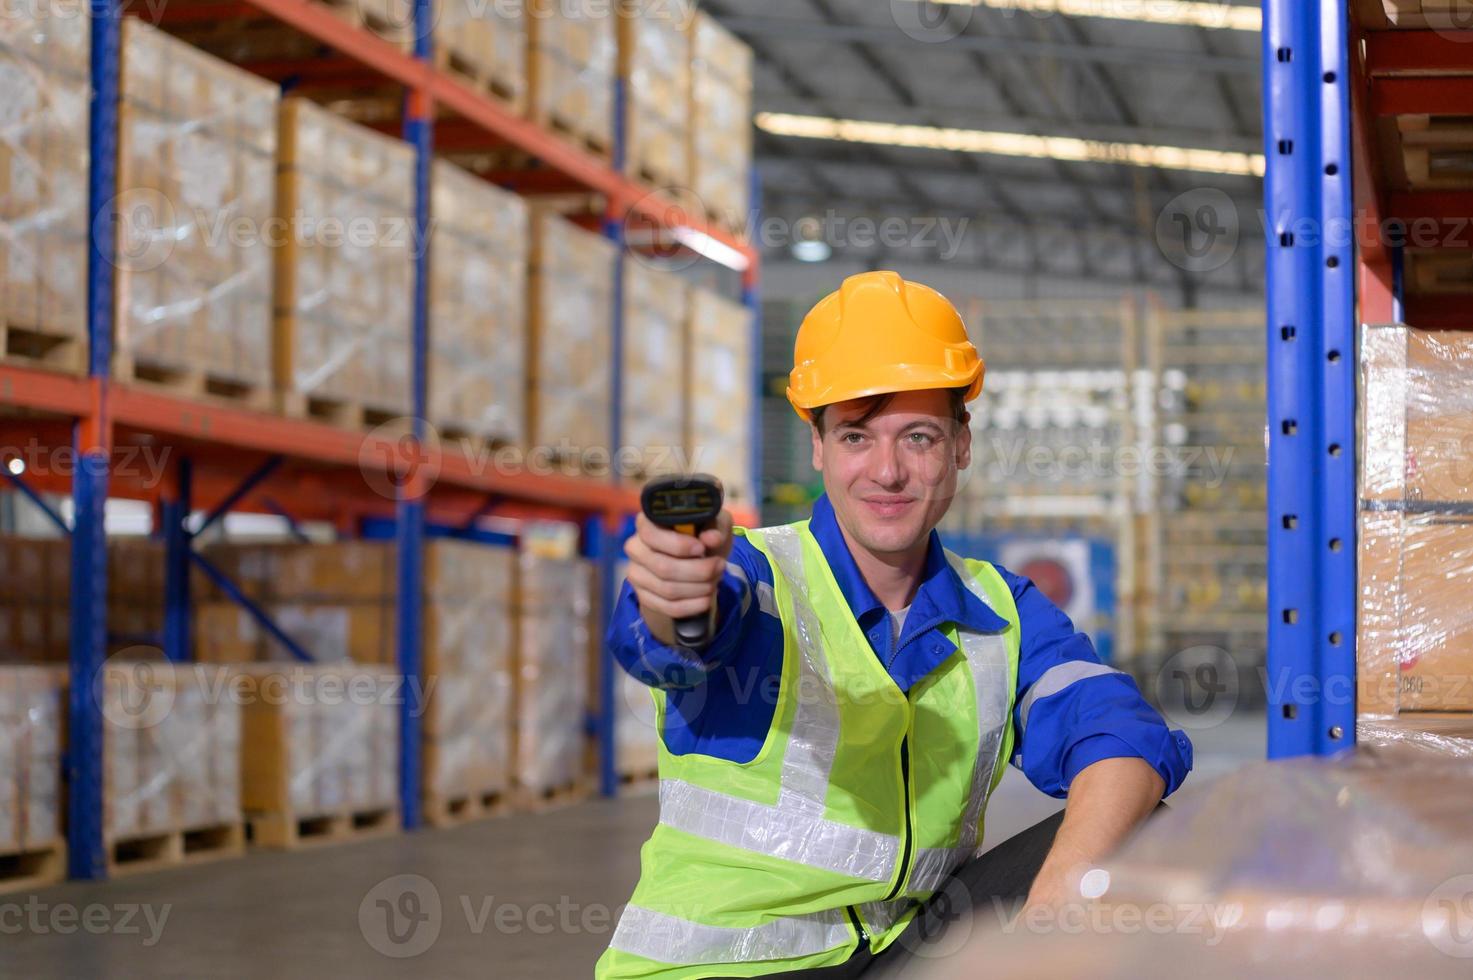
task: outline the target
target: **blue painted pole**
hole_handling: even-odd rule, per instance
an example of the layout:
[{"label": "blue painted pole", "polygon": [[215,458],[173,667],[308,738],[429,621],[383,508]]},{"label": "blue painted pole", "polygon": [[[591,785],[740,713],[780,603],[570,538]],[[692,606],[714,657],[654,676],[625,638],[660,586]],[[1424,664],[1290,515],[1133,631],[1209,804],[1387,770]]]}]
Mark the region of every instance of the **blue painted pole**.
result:
[{"label": "blue painted pole", "polygon": [[165,559],[165,580],[164,651],[166,658],[172,662],[186,662],[192,659],[191,639],[190,552],[193,543],[185,525],[191,511],[192,481],[192,464],[188,458],[179,458],[176,471],[176,488],[174,499],[165,501],[161,509],[164,523]]}]

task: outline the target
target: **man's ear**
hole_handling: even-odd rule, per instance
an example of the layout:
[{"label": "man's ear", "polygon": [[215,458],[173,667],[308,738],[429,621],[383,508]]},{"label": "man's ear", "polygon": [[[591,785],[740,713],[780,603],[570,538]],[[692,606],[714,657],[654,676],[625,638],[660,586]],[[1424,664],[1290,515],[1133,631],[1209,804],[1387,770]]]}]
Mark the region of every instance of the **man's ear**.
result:
[{"label": "man's ear", "polygon": [[812,465],[815,471],[822,472],[823,468],[823,438],[816,426],[810,424],[810,431],[812,443]]},{"label": "man's ear", "polygon": [[971,417],[969,412],[965,412],[959,426],[956,443],[956,465],[959,470],[968,468],[971,462],[972,432],[970,428],[970,421]]}]

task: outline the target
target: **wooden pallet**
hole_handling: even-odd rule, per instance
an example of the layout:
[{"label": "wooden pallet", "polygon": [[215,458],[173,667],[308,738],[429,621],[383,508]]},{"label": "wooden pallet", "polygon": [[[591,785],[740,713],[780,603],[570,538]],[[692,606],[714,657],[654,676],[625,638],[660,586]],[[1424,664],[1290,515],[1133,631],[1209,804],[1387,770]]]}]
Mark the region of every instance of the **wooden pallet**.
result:
[{"label": "wooden pallet", "polygon": [[659,779],[658,766],[643,766],[626,769],[619,772],[619,779],[621,786],[631,789],[638,789],[658,786]]},{"label": "wooden pallet", "polygon": [[273,412],[277,397],[269,384],[252,384],[202,369],[187,369],[161,364],[119,353],[114,358],[113,375],[115,379],[201,401],[206,401],[263,412]]},{"label": "wooden pallet", "polygon": [[434,53],[435,67],[442,72],[451,76],[482,95],[488,96],[519,116],[526,111],[526,92],[519,93],[516,86],[508,82],[494,66],[484,64],[471,53],[458,48],[452,42],[444,43],[437,38]]},{"label": "wooden pallet", "polygon": [[71,334],[13,324],[0,323],[0,360],[74,374],[82,373],[86,366],[86,342],[84,338]]},{"label": "wooden pallet", "polygon": [[277,392],[274,397],[276,410],[281,414],[310,421],[320,422],[355,431],[366,431],[396,419],[406,417],[410,412],[406,409],[386,409],[344,399],[311,396],[295,392]]},{"label": "wooden pallet", "polygon": [[28,891],[58,883],[66,879],[67,869],[65,842],[58,840],[42,847],[11,853],[0,853],[0,894]]},{"label": "wooden pallet", "polygon": [[543,111],[534,111],[532,115],[533,121],[544,128],[552,131],[580,149],[606,162],[612,162],[612,147],[603,135],[588,133],[574,121],[566,119],[555,112]]},{"label": "wooden pallet", "polygon": [[375,2],[371,0],[319,0],[342,19],[356,27],[363,29],[406,52],[411,50],[414,38],[414,28],[407,9],[398,14],[406,19],[402,22],[395,22],[397,18],[389,14],[390,0]]},{"label": "wooden pallet", "polygon": [[504,791],[498,791],[447,797],[431,797],[424,800],[423,811],[425,821],[430,827],[441,828],[457,826],[462,824],[506,815],[512,811],[511,803]]},{"label": "wooden pallet", "polygon": [[149,835],[109,840],[107,848],[107,869],[110,877],[147,872],[174,867],[243,856],[245,852],[245,830],[240,822],[232,822],[187,830],[171,830]]},{"label": "wooden pallet", "polygon": [[592,795],[592,785],[585,779],[580,779],[553,787],[538,788],[519,786],[514,788],[509,795],[512,807],[516,812],[529,813],[539,813],[564,807],[585,801]]},{"label": "wooden pallet", "polygon": [[288,850],[358,841],[392,835],[400,831],[401,823],[398,807],[382,807],[372,809],[305,816],[289,813],[261,813],[248,815],[249,841],[253,847]]}]

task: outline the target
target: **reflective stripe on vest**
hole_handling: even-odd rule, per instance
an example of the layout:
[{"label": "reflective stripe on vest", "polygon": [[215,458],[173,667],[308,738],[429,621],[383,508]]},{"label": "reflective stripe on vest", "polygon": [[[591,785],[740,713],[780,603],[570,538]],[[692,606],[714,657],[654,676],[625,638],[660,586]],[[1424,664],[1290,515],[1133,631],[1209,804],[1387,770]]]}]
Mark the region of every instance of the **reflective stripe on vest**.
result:
[{"label": "reflective stripe on vest", "polygon": [[[980,821],[992,788],[992,781],[1008,721],[1008,650],[1003,634],[981,634],[959,630],[959,637],[973,677],[979,728],[979,745],[957,846],[953,848],[922,848],[918,850],[906,891],[913,893],[935,892],[955,870],[976,854]],[[869,903],[862,907],[868,921],[882,932],[888,930],[917,903],[912,899],[901,897],[889,902]],[[991,609],[993,603],[967,568],[963,559],[948,550],[944,553],[953,570],[977,598]]]},{"label": "reflective stripe on vest", "polygon": [[732,928],[706,925],[631,905],[625,908],[611,942],[613,948],[658,961],[698,965],[783,959],[819,954],[852,942],[848,919],[844,909],[776,919],[751,928]]},{"label": "reflective stripe on vest", "polygon": [[839,710],[825,655],[821,630],[807,593],[807,581],[798,532],[790,526],[767,529],[763,536],[788,583],[800,655],[797,705],[784,755],[777,804],[766,805],[676,780],[660,781],[660,822],[678,830],[722,844],[866,880],[888,881],[893,875],[900,848],[900,838],[824,819],[830,772],[838,750]]}]

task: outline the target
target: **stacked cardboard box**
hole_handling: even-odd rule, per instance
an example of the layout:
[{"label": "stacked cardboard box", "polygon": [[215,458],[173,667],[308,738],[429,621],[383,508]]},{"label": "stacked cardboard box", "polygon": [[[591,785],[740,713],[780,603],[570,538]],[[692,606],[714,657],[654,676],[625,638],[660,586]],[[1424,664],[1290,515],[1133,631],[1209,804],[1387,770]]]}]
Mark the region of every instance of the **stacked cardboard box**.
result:
[{"label": "stacked cardboard box", "polygon": [[527,38],[526,13],[521,3],[486,3],[479,0],[435,0],[435,55],[438,64],[458,74],[497,97],[517,113],[525,111],[527,96]]},{"label": "stacked cardboard box", "polygon": [[691,165],[689,139],[693,120],[705,121],[702,116],[691,111],[691,25],[695,6],[688,0],[674,0],[638,12],[622,10],[618,19],[619,47],[619,72],[628,93],[626,119],[626,167],[631,175],[642,177],[660,186],[685,188],[689,184]]},{"label": "stacked cardboard box", "polygon": [[698,198],[717,219],[733,230],[745,230],[749,220],[753,136],[751,116],[753,80],[753,51],[723,28],[708,13],[697,13],[692,30],[691,120],[689,147],[691,184]]},{"label": "stacked cardboard box", "polygon": [[399,683],[392,673],[348,666],[277,663],[240,667],[243,712],[242,802],[246,812],[298,819],[355,812],[387,810],[397,807]]},{"label": "stacked cardboard box", "polygon": [[170,382],[193,393],[250,394],[262,409],[268,406],[271,380],[272,258],[266,235],[274,209],[273,186],[277,132],[278,86],[202,52],[131,17],[123,25],[119,161],[120,219],[117,225],[116,323],[119,376]]},{"label": "stacked cardboard box", "polygon": [[1473,500],[1473,468],[1466,457],[1473,442],[1473,335],[1457,332],[1422,331],[1400,326],[1372,326],[1363,330],[1361,348],[1361,447],[1359,550],[1361,603],[1357,651],[1359,708],[1363,716],[1388,717],[1407,712],[1473,712],[1473,619],[1464,592],[1473,568],[1473,522],[1468,506]]},{"label": "stacked cardboard box", "polygon": [[0,856],[57,847],[61,837],[61,797],[60,784],[63,706],[62,693],[64,680],[60,669],[47,667],[0,667]]},{"label": "stacked cardboard box", "polygon": [[751,486],[751,409],[752,405],[751,314],[744,308],[702,288],[690,290],[688,343],[690,388],[686,442],[687,457],[693,470],[710,473],[722,479],[728,500],[752,503],[755,489]]},{"label": "stacked cardboard box", "polygon": [[86,322],[86,276],[89,243],[88,186],[89,19],[61,0],[43,0],[14,7],[0,21],[0,88],[4,89],[5,123],[0,129],[0,328],[0,353],[78,372],[84,367]]},{"label": "stacked cardboard box", "polygon": [[593,564],[582,559],[546,556],[524,549],[519,556],[518,654],[515,695],[515,779],[518,786],[534,795],[582,787],[586,780],[588,755],[585,722],[588,703],[588,659],[591,642]]},{"label": "stacked cardboard box", "polygon": [[291,97],[281,103],[276,216],[284,221],[286,244],[276,249],[274,374],[289,412],[360,425],[377,414],[406,415],[410,407],[410,347],[413,274],[413,149],[406,144],[345,120],[306,100]]},{"label": "stacked cardboard box", "polygon": [[432,211],[434,234],[429,290],[430,318],[429,419],[443,430],[483,437],[520,446],[526,443],[526,371],[528,211],[525,201],[447,162],[437,160],[433,172]]},{"label": "stacked cardboard box", "polygon": [[685,470],[685,354],[688,287],[677,276],[651,267],[636,259],[624,264],[624,326],[622,360],[624,387],[621,426],[623,444],[640,450],[640,472],[648,476]]},{"label": "stacked cardboard box", "polygon": [[617,53],[617,37],[612,5],[572,4],[555,0],[527,0],[529,115],[538,123],[566,133],[593,149],[607,154],[613,147],[613,98]]},{"label": "stacked cardboard box", "polygon": [[[615,718],[616,767],[620,776],[633,780],[648,778],[657,770],[660,739],[655,701],[651,689],[601,655],[593,657],[599,666],[616,670]],[[627,562],[621,561],[617,568],[618,583],[614,595],[619,595],[627,572]],[[594,637],[597,649],[602,647],[602,617],[594,622]],[[590,680],[597,681],[597,671]]]},{"label": "stacked cardboard box", "polygon": [[210,826],[239,824],[241,813],[240,782],[241,720],[240,701],[231,694],[229,670],[207,665],[171,665],[163,662],[114,660],[105,665],[99,687],[104,721],[104,836],[110,843]]},{"label": "stacked cardboard box", "polygon": [[532,217],[532,263],[530,281],[529,427],[531,444],[568,456],[577,456],[597,447],[607,447],[611,406],[610,368],[615,247],[608,240],[575,226],[552,211],[538,210]]}]

